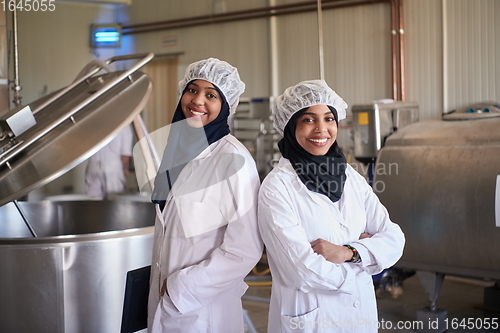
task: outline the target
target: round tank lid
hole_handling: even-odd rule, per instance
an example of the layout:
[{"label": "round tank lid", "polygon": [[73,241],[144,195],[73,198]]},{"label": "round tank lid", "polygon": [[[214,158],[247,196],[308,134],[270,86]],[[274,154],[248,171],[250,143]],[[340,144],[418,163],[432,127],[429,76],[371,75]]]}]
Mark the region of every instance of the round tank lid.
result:
[{"label": "round tank lid", "polygon": [[472,120],[488,118],[500,117],[500,104],[493,102],[480,102],[482,103],[477,103],[467,106],[462,107],[445,114],[442,116],[443,120]]},{"label": "round tank lid", "polygon": [[[121,129],[130,124],[143,108],[149,97],[152,87],[151,80],[143,73],[136,70],[140,67],[134,66],[131,70],[113,72],[97,76],[89,76],[74,84],[40,99],[30,104],[36,124],[17,136],[12,135],[0,141],[0,206],[26,195],[31,191],[52,181],[90,157],[112,140]],[[151,53],[146,62],[153,57]]]}]

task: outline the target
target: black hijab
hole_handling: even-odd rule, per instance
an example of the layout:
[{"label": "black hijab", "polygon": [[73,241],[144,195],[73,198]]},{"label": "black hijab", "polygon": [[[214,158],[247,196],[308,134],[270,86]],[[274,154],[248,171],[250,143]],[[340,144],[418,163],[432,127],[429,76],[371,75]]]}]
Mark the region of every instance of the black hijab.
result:
[{"label": "black hijab", "polygon": [[[337,202],[340,198],[343,192],[346,176],[345,170],[347,166],[345,157],[336,140],[326,154],[321,156],[316,156],[309,153],[298,143],[295,135],[296,127],[296,121],[306,112],[308,107],[295,113],[285,126],[283,139],[279,141],[278,146],[283,157],[287,158],[291,163],[301,180],[309,190],[325,195],[333,202]],[[334,115],[338,127],[338,115],[336,110],[332,106],[328,106]]]},{"label": "black hijab", "polygon": [[166,203],[167,196],[181,172],[188,162],[192,160],[210,145],[230,133],[228,122],[228,118],[230,114],[230,107],[221,91],[214,85],[222,100],[220,113],[215,119],[203,127],[197,128],[189,126],[181,107],[182,96],[194,80],[188,83],[184,89],[172,119],[172,123],[160,167],[156,176],[151,201],[160,205],[162,211]]}]

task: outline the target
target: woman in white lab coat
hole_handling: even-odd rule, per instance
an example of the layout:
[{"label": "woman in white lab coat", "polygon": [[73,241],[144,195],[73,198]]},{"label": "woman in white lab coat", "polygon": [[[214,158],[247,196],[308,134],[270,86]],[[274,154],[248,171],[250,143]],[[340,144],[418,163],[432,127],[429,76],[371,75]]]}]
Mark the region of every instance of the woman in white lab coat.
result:
[{"label": "woman in white lab coat", "polygon": [[126,179],[129,173],[129,160],[132,155],[133,133],[131,126],[126,126],[104,147],[88,159],[88,162],[85,171],[85,189],[88,196],[103,200],[108,198],[114,193],[121,193],[125,191]]},{"label": "woman in white lab coat", "polygon": [[259,194],[259,227],[268,255],[273,280],[268,329],[268,333],[293,332],[377,332],[377,315],[375,295],[371,276],[394,264],[402,254],[404,243],[404,236],[400,228],[390,220],[387,212],[363,177],[348,164],[336,141],[339,120],[345,118],[347,105],[322,79],[302,82],[285,90],[284,94],[278,97],[273,105],[274,125],[283,138],[278,145],[283,157],[263,182]]},{"label": "woman in white lab coat", "polygon": [[256,203],[260,182],[254,161],[246,148],[230,134],[227,119],[235,110],[245,86],[240,79],[236,68],[223,61],[212,58],[189,64],[184,78],[179,84],[181,95],[172,123],[161,166],[155,180],[155,186],[152,197],[157,213],[155,228],[148,313],[148,332],[200,332],[235,333],[244,331],[241,298],[247,287],[243,280],[261,257],[263,246],[258,232]]}]

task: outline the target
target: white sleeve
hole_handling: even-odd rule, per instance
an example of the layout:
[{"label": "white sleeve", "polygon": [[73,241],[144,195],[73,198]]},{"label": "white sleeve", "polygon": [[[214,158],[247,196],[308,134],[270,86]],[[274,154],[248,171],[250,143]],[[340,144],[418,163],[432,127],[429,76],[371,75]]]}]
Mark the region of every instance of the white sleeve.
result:
[{"label": "white sleeve", "polygon": [[365,183],[360,191],[364,197],[364,206],[366,214],[366,232],[372,235],[372,237],[355,241],[350,244],[357,249],[362,260],[361,265],[365,271],[372,275],[379,273],[384,269],[392,266],[399,260],[402,255],[405,242],[405,237],[400,227],[391,221],[387,210],[382,204],[370,186]]},{"label": "white sleeve", "polygon": [[261,188],[258,207],[260,231],[268,254],[276,265],[280,276],[287,287],[298,289],[304,292],[314,289],[333,290],[351,294],[354,287],[355,273],[350,264],[336,264],[328,261],[322,256],[313,252],[304,229],[300,224],[296,212],[298,208],[287,195],[285,186],[273,187],[268,185],[265,189]]},{"label": "white sleeve", "polygon": [[119,134],[120,140],[120,155],[127,156],[132,156],[133,133],[131,125],[128,125],[124,128],[123,128]]}]

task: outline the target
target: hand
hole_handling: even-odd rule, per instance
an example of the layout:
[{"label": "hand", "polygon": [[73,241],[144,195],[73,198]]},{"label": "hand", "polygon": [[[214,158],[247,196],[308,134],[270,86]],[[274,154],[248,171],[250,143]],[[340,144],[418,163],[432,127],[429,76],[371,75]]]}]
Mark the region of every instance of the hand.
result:
[{"label": "hand", "polygon": [[323,256],[327,260],[334,263],[340,264],[352,258],[353,252],[349,248],[331,243],[323,239],[320,238],[310,243],[314,252]]},{"label": "hand", "polygon": [[123,174],[126,179],[130,174],[129,170],[130,156],[125,155],[121,155],[121,161]]},{"label": "hand", "polygon": [[359,238],[359,239],[370,238],[373,236],[367,233],[362,233]]},{"label": "hand", "polygon": [[167,288],[167,280],[166,278],[163,282],[160,292],[159,296],[161,297],[165,295],[165,293],[168,297],[169,296]]},{"label": "hand", "polygon": [[128,167],[124,168],[123,169],[123,173],[125,178],[127,178],[130,174],[130,173],[128,169]]}]

